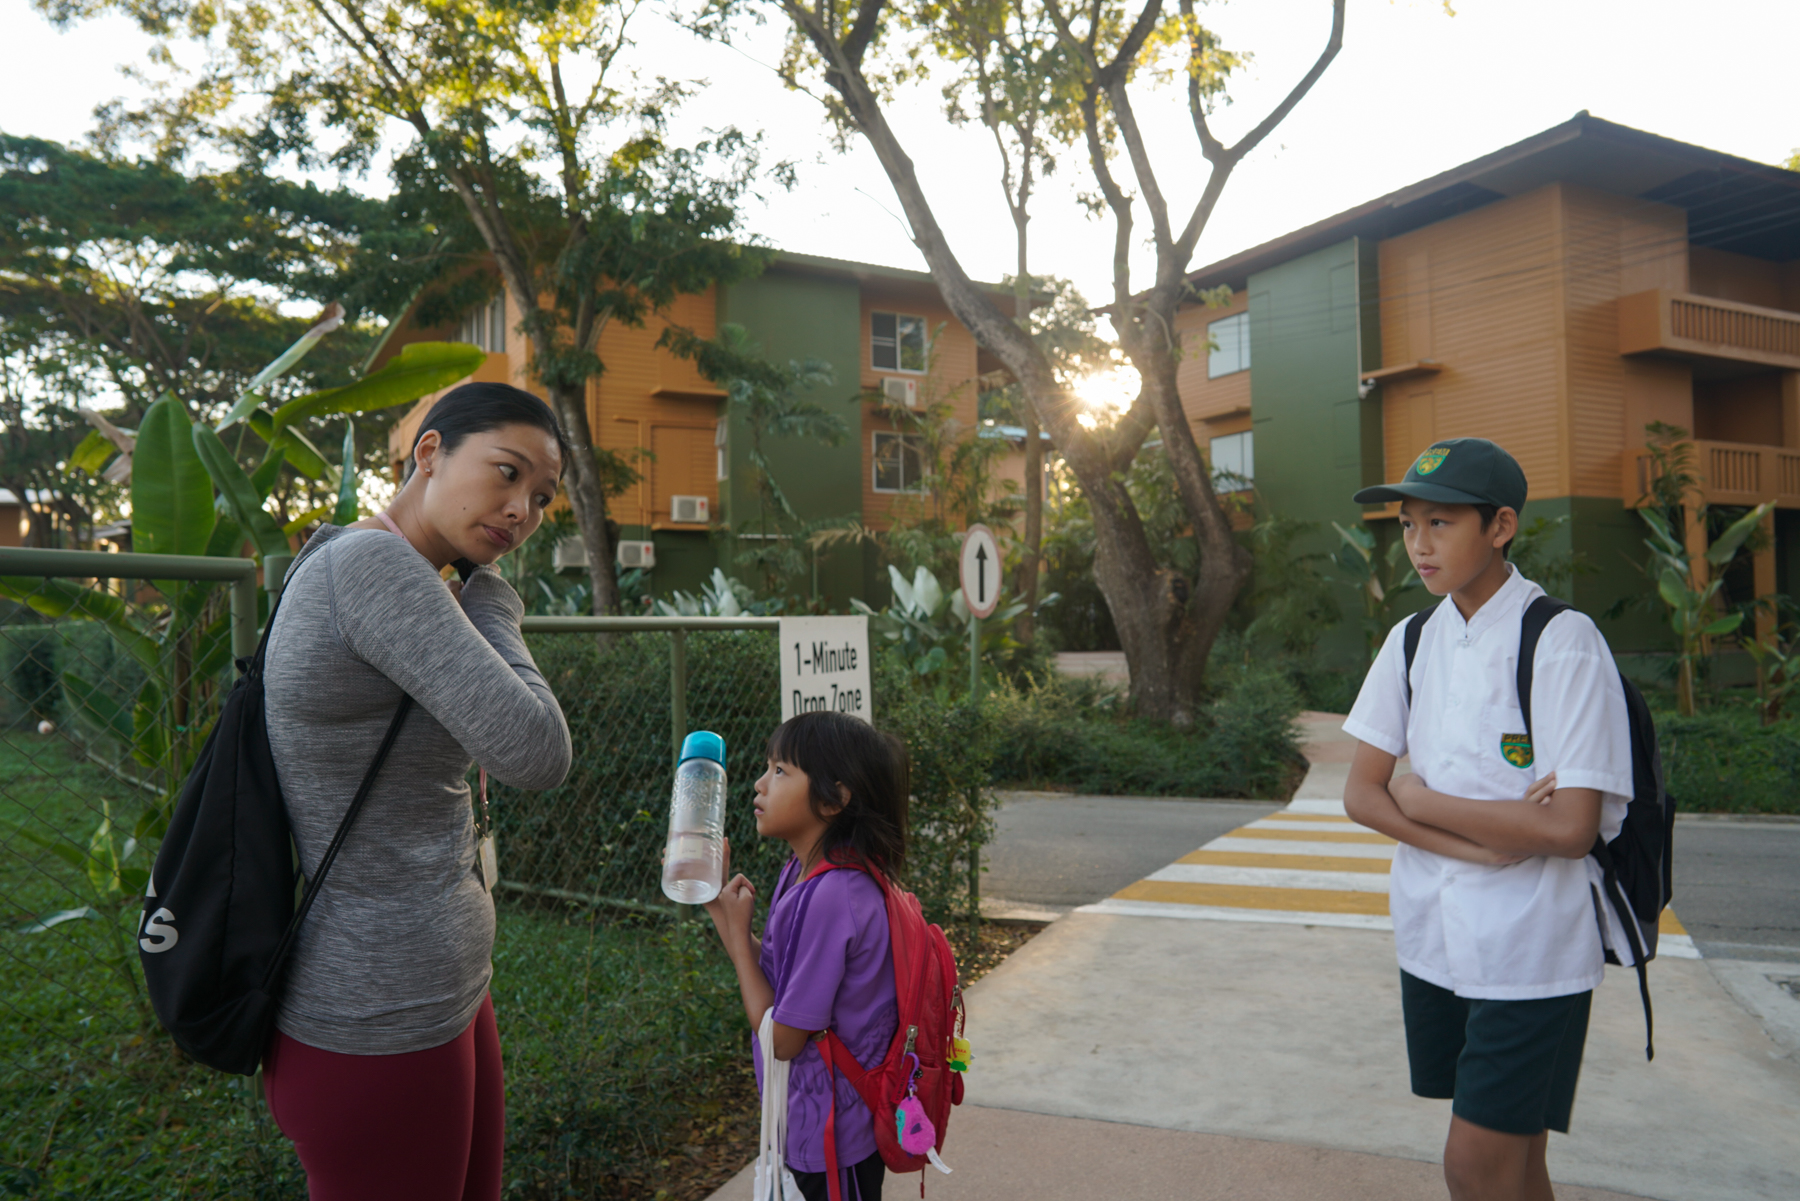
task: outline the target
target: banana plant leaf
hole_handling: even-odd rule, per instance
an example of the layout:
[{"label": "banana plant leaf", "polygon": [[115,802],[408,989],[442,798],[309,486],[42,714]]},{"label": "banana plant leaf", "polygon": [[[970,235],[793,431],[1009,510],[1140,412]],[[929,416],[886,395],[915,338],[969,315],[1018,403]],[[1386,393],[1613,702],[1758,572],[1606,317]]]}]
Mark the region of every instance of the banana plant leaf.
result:
[{"label": "banana plant leaf", "polygon": [[292,368],[324,337],[341,326],[345,312],[340,304],[334,302],[321,313],[321,320],[311,327],[292,345],[264,368],[247,384],[243,393],[215,427],[218,433],[249,416],[264,400],[260,390]]},{"label": "banana plant leaf", "polygon": [[65,671],[61,676],[65,693],[74,709],[102,728],[119,741],[129,746],[133,744],[135,737],[133,714],[126,706],[108,696],[96,685],[71,671]]},{"label": "banana plant leaf", "polygon": [[347,421],[342,448],[339,486],[337,501],[330,520],[336,525],[346,526],[357,520],[359,511],[358,499],[354,421]]},{"label": "banana plant leaf", "polygon": [[1758,506],[1728,527],[1708,548],[1705,556],[1708,562],[1715,566],[1722,566],[1730,562],[1744,542],[1751,536],[1774,506],[1771,502]]},{"label": "banana plant leaf", "polygon": [[284,533],[290,535],[297,534],[308,525],[319,521],[323,521],[330,517],[333,511],[332,507],[323,505],[314,508],[287,523],[282,527]]},{"label": "banana plant leaf", "polygon": [[99,430],[90,430],[67,459],[70,469],[84,471],[93,475],[99,475],[109,461],[120,452]]},{"label": "banana plant leaf", "polygon": [[184,405],[172,396],[165,396],[149,407],[136,437],[131,485],[134,548],[145,553],[200,555],[206,550],[216,519],[211,481],[195,450],[193,428]]},{"label": "banana plant leaf", "polygon": [[486,361],[486,353],[478,347],[465,343],[423,342],[408,345],[383,368],[351,384],[306,395],[281,406],[274,414],[276,431],[307,420],[335,414],[365,412],[407,403],[467,377]]},{"label": "banana plant leaf", "polygon": [[262,500],[252,483],[213,430],[202,425],[192,428],[192,441],[200,459],[235,522],[248,533],[260,556],[289,554],[287,538],[274,518],[262,508]]},{"label": "banana plant leaf", "polygon": [[99,622],[146,670],[158,670],[159,651],[157,642],[137,628],[130,620],[128,608],[119,597],[61,579],[0,576],[0,597],[25,604],[44,616],[60,619],[83,619]]},{"label": "banana plant leaf", "polygon": [[144,681],[134,701],[131,714],[132,742],[132,755],[139,764],[148,768],[157,767],[166,760],[169,750],[167,731],[162,719],[164,702],[162,690],[154,679]]},{"label": "banana plant leaf", "polygon": [[285,447],[271,445],[263,461],[250,475],[250,482],[260,500],[266,500],[279,476],[280,468],[285,460],[286,454]]},{"label": "banana plant leaf", "polygon": [[258,409],[247,418],[251,429],[268,444],[271,456],[278,449],[284,452],[286,462],[300,474],[310,479],[324,479],[330,476],[331,468],[317,447],[296,428],[290,427],[277,431],[273,416],[263,409]]}]

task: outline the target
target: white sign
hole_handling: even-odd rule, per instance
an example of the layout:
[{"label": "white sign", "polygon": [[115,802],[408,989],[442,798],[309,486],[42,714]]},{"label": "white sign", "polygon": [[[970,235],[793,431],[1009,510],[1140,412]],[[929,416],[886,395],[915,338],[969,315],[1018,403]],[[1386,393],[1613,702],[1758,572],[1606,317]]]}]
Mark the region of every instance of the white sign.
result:
[{"label": "white sign", "polygon": [[960,580],[965,603],[976,618],[987,618],[997,606],[1001,590],[1001,559],[995,535],[984,525],[977,524],[970,527],[963,542],[960,559]]},{"label": "white sign", "polygon": [[832,711],[845,713],[872,723],[872,696],[867,616],[785,617],[780,619],[782,717],[784,721],[804,712]]}]

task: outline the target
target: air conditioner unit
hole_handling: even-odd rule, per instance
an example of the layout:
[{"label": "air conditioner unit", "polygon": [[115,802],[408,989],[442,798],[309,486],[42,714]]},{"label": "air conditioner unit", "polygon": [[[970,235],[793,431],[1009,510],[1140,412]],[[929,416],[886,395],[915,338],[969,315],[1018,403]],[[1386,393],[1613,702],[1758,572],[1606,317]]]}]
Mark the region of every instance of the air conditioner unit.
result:
[{"label": "air conditioner unit", "polygon": [[640,568],[649,569],[655,567],[655,547],[652,541],[621,540],[617,545],[618,564],[625,568]]},{"label": "air conditioner unit", "polygon": [[585,546],[578,535],[569,535],[558,540],[553,549],[553,569],[558,572],[568,570],[585,570],[589,564]]},{"label": "air conditioner unit", "polygon": [[671,521],[675,523],[702,524],[709,522],[710,498],[703,496],[677,495],[671,497]]},{"label": "air conditioner unit", "polygon": [[908,408],[916,408],[918,401],[918,382],[912,379],[892,378],[883,378],[882,383],[882,390],[885,400],[891,404],[898,404]]}]

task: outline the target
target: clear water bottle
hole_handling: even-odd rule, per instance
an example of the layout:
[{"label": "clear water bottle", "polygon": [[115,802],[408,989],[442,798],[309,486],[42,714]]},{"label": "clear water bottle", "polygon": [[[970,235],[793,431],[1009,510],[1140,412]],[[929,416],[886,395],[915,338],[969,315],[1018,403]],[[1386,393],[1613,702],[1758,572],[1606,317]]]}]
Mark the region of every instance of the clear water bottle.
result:
[{"label": "clear water bottle", "polygon": [[708,730],[688,734],[682,745],[672,796],[662,881],[664,894],[679,904],[704,904],[719,895],[723,885],[723,846],[727,775],[724,765],[725,747],[722,737]]}]

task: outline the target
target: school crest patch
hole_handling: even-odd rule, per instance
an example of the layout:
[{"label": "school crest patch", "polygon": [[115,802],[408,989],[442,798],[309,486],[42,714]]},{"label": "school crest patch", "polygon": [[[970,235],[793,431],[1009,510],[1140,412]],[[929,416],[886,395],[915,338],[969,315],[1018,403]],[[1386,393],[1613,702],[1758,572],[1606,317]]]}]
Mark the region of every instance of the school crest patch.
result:
[{"label": "school crest patch", "polygon": [[1427,476],[1435,472],[1448,456],[1449,452],[1448,448],[1433,448],[1427,450],[1419,457],[1414,466],[1414,471],[1420,476]]},{"label": "school crest patch", "polygon": [[1534,752],[1530,734],[1502,734],[1500,742],[1500,750],[1503,758],[1514,767],[1522,769],[1528,768],[1534,763]]}]

